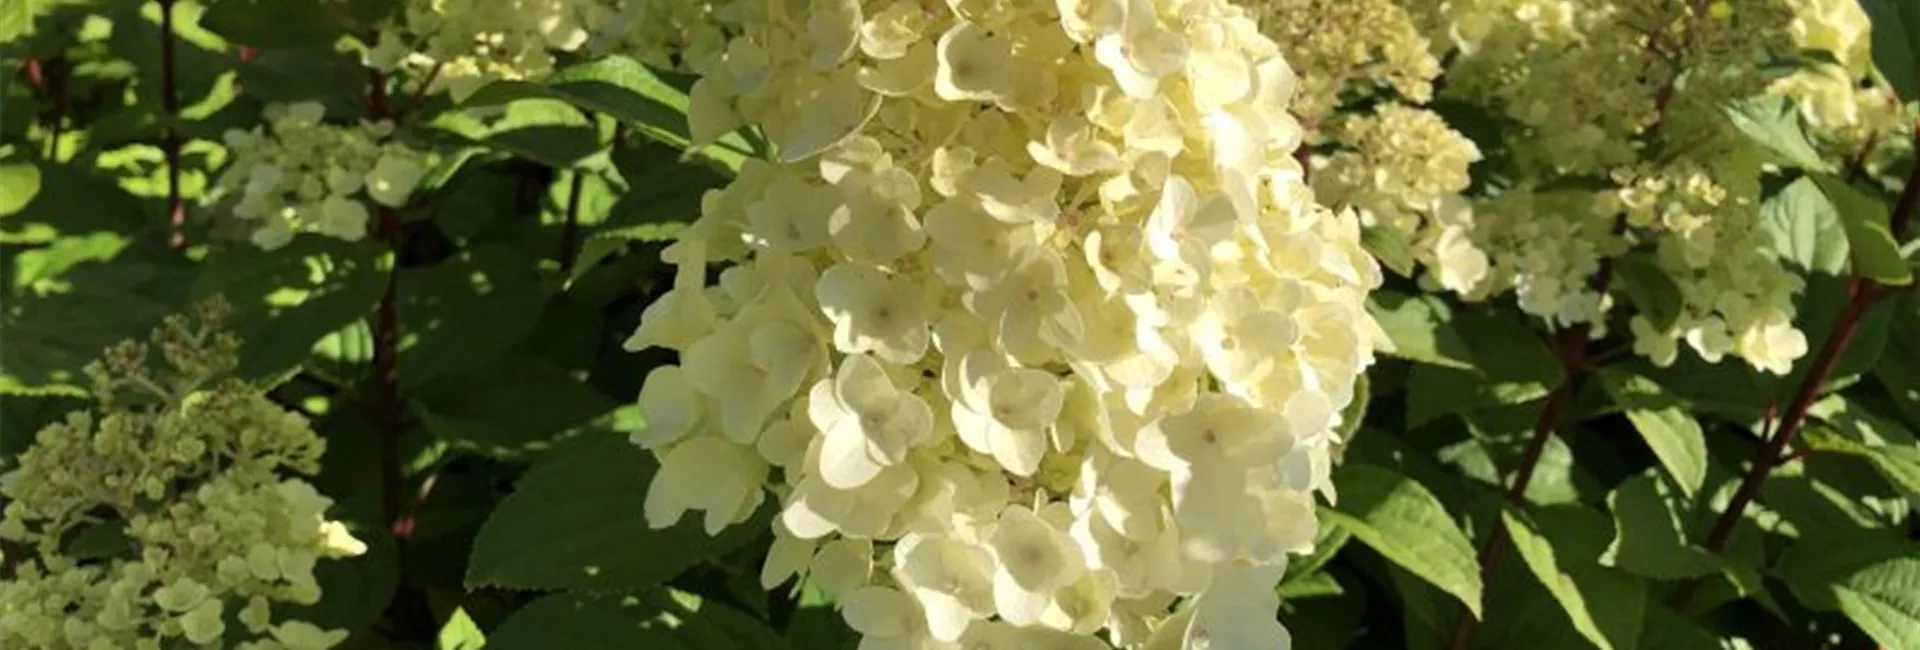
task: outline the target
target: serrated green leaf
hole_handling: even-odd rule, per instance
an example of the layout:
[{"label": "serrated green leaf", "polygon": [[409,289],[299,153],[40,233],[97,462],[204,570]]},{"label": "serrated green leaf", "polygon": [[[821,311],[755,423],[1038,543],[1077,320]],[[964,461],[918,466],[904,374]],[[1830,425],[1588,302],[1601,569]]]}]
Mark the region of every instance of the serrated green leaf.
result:
[{"label": "serrated green leaf", "polygon": [[1835,611],[1840,606],[1831,590],[1833,586],[1870,567],[1905,557],[1920,557],[1920,544],[1891,531],[1853,531],[1813,530],[1785,549],[1774,564],[1773,573],[1789,586],[1803,605],[1818,611]]},{"label": "serrated green leaf", "polygon": [[1812,176],[1836,209],[1847,238],[1853,270],[1855,274],[1882,284],[1900,286],[1912,282],[1912,272],[1900,254],[1898,244],[1889,229],[1889,212],[1885,203],[1834,176],[1821,174]]},{"label": "serrated green leaf", "polygon": [[[573,65],[556,71],[542,82],[505,81],[489,84],[464,101],[462,106],[483,106],[536,97],[559,99],[588,110],[603,113],[634,126],[639,135],[679,150],[684,149],[692,142],[687,117],[689,98],[685,92],[662,79],[659,73],[628,57],[609,56]],[[731,169],[737,169],[752,150],[738,134],[732,134],[701,150],[699,155]]]},{"label": "serrated green leaf", "polygon": [[696,595],[675,590],[663,596],[657,592],[649,592],[649,599],[674,620],[668,630],[678,643],[690,650],[788,650],[788,642],[753,615],[709,598],[703,599]]},{"label": "serrated green leaf", "polygon": [[536,325],[549,294],[534,271],[534,262],[524,254],[503,246],[482,245],[432,267],[402,270],[400,280],[400,310],[402,345],[399,367],[401,387],[412,389],[430,380],[486,365],[520,341]]},{"label": "serrated green leaf", "polygon": [[471,142],[516,155],[553,168],[568,168],[584,164],[589,157],[601,150],[598,135],[591,121],[572,105],[557,99],[534,97],[516,100],[482,110],[448,111],[437,116],[429,125],[435,130]]},{"label": "serrated green leaf", "polygon": [[1483,587],[1476,555],[1469,540],[1436,497],[1418,482],[1387,469],[1352,462],[1334,470],[1334,482],[1341,497],[1337,505],[1322,511],[1330,520],[1351,531],[1353,536],[1398,565],[1462,601],[1476,617],[1480,617]]},{"label": "serrated green leaf", "polygon": [[217,295],[225,298],[235,309],[228,327],[243,339],[241,375],[259,379],[303,363],[320,339],[371,314],[385,288],[391,254],[373,241],[347,242],[327,237],[301,236],[280,250],[264,251],[250,245],[214,252],[204,261],[191,295],[195,299]]},{"label": "serrated green leaf", "polygon": [[653,609],[634,597],[597,596],[572,593],[559,593],[546,596],[524,606],[503,622],[488,638],[487,650],[548,650],[556,648],[571,650],[686,650],[673,644]]},{"label": "serrated green leaf", "polygon": [[1805,438],[1808,445],[1816,450],[1846,454],[1865,459],[1890,482],[1911,494],[1920,495],[1920,444],[1885,444],[1877,445],[1863,444],[1827,426],[1814,426],[1807,429]]},{"label": "serrated green leaf", "polygon": [[477,449],[486,454],[508,456],[545,446],[561,433],[612,412],[620,403],[570,375],[566,370],[544,359],[525,357],[510,357],[470,372],[443,378],[423,385],[415,392],[415,405],[428,432],[438,438]]},{"label": "serrated green leaf", "polygon": [[630,590],[658,584],[711,557],[721,555],[766,533],[770,508],[763,507],[760,514],[713,537],[706,535],[697,516],[684,518],[678,525],[662,530],[649,529],[644,512],[645,497],[657,465],[651,455],[617,436],[599,434],[571,440],[544,455],[488,518],[475,540],[466,580],[470,588],[493,586],[518,589],[563,589]]},{"label": "serrated green leaf", "polygon": [[1711,575],[1720,569],[1714,557],[1690,543],[1677,499],[1665,493],[1657,479],[1649,474],[1641,474],[1626,480],[1609,495],[1608,504],[1615,518],[1615,539],[1600,559],[1600,563],[1654,579],[1670,580]]},{"label": "serrated green leaf", "polygon": [[1920,648],[1920,557],[1901,557],[1877,564],[1858,571],[1832,587],[1840,608],[1844,614],[1884,648]]},{"label": "serrated green leaf", "polygon": [[1647,608],[1648,615],[1638,646],[1643,648],[1663,650],[1726,650],[1717,634],[1661,605]]},{"label": "serrated green leaf", "polygon": [[1680,287],[1669,274],[1658,266],[1648,253],[1631,253],[1615,259],[1613,267],[1614,275],[1640,313],[1648,319],[1657,331],[1670,331],[1681,314],[1684,303]]},{"label": "serrated green leaf", "polygon": [[1383,290],[1374,292],[1368,299],[1368,309],[1392,342],[1394,350],[1382,350],[1383,354],[1418,362],[1471,371],[1474,367],[1470,351],[1464,340],[1451,324],[1452,310],[1437,297],[1418,295],[1412,296]]},{"label": "serrated green leaf", "polygon": [[1599,374],[1601,384],[1614,401],[1624,409],[1625,413],[1670,476],[1689,498],[1698,492],[1705,480],[1708,462],[1704,432],[1684,403],[1674,397],[1650,378],[1616,368],[1603,368]]},{"label": "serrated green leaf", "polygon": [[1801,177],[1766,199],[1761,210],[1763,226],[1770,232],[1782,261],[1804,274],[1838,276],[1844,273],[1849,252],[1846,234],[1834,205],[1815,181],[1807,177]]},{"label": "serrated green leaf", "polygon": [[702,199],[706,191],[723,187],[728,182],[728,177],[710,166],[697,161],[682,161],[672,149],[659,144],[643,143],[639,146],[617,149],[613,155],[613,162],[630,189],[618,199],[609,211],[608,218],[591,230],[595,232],[609,232],[647,224],[672,223],[689,223],[700,216]]},{"label": "serrated green leaf", "polygon": [[1885,77],[1903,103],[1920,100],[1920,6],[1908,0],[1859,0],[1871,20],[1871,45],[1874,64]]},{"label": "serrated green leaf", "polygon": [[329,45],[344,34],[342,16],[328,3],[317,0],[219,0],[210,6],[201,21],[202,26],[233,42],[260,48],[288,48]]},{"label": "serrated green leaf", "polygon": [[[87,381],[79,372],[108,346],[126,339],[142,339],[161,317],[183,303],[191,269],[171,254],[142,245],[124,249],[110,236],[57,240],[77,244],[71,251],[58,242],[53,248],[14,255],[5,260],[10,294],[0,307],[0,330],[6,333],[0,349],[0,394],[86,396]],[[58,260],[28,254],[57,250]],[[94,250],[96,244],[110,249]]]},{"label": "serrated green leaf", "polygon": [[[1581,635],[1603,650],[1630,650],[1637,647],[1647,603],[1647,590],[1644,584],[1631,576],[1592,564],[1598,554],[1578,554],[1566,548],[1556,548],[1554,541],[1528,518],[1510,508],[1502,510],[1502,521],[1528,569],[1547,589]],[[1569,531],[1580,536],[1589,538],[1594,531],[1604,535],[1604,523],[1594,517],[1596,530]]]},{"label": "serrated green leaf", "polygon": [[1797,109],[1785,96],[1770,94],[1731,102],[1724,111],[1735,127],[1755,142],[1774,154],[1774,162],[1787,166],[1818,172],[1831,171],[1832,165],[1825,161],[1807,138],[1800,124]]}]

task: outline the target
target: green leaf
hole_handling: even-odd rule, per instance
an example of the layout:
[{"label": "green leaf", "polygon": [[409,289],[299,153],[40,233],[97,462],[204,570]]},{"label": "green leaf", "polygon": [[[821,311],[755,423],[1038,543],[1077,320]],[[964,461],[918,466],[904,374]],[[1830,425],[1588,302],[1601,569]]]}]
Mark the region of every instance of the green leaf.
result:
[{"label": "green leaf", "polygon": [[1884,202],[1831,175],[1821,174],[1813,177],[1836,208],[1847,237],[1854,273],[1879,283],[1889,285],[1906,285],[1912,281],[1911,270],[1901,256],[1898,245],[1888,226],[1889,212]]},{"label": "green leaf", "polygon": [[[584,109],[606,114],[634,126],[638,134],[676,149],[684,149],[692,142],[687,117],[689,98],[685,92],[662,79],[659,73],[628,57],[609,56],[566,67],[556,71],[541,83],[518,81],[495,82],[479,90],[461,104],[468,107],[498,104],[520,99],[543,97],[562,100]],[[730,169],[736,169],[752,151],[745,140],[735,133],[701,150],[700,155]]]},{"label": "green leaf", "polygon": [[1808,445],[1817,450],[1852,455],[1866,460],[1890,482],[1912,495],[1920,495],[1920,444],[1892,444],[1872,445],[1862,443],[1826,426],[1814,426],[1807,429],[1805,439]]},{"label": "green leaf", "polygon": [[1322,511],[1330,520],[1352,532],[1353,536],[1398,565],[1461,600],[1476,617],[1480,617],[1483,587],[1475,552],[1469,540],[1436,497],[1418,482],[1386,469],[1353,462],[1334,470],[1334,482],[1341,497],[1337,505]]},{"label": "green leaf", "polygon": [[1352,392],[1352,399],[1340,412],[1340,422],[1334,431],[1335,437],[1334,446],[1336,457],[1343,457],[1345,450],[1360,430],[1371,399],[1371,380],[1367,374],[1363,373],[1356,377]]},{"label": "green leaf", "polygon": [[266,377],[301,364],[321,338],[371,314],[385,288],[391,254],[373,241],[345,242],[328,237],[301,236],[282,249],[266,252],[248,244],[213,253],[205,260],[192,293],[193,299],[221,295],[235,308],[229,328],[243,339],[241,375],[252,378]]},{"label": "green leaf", "polygon": [[[31,202],[41,189],[41,175],[37,166],[30,162],[17,161],[0,164],[0,219],[21,212]],[[21,2],[21,0],[3,0],[7,2]]]},{"label": "green leaf", "polygon": [[428,432],[441,439],[478,449],[492,455],[509,455],[547,446],[553,438],[572,428],[587,423],[616,409],[620,403],[582,382],[554,363],[538,358],[510,357],[476,370],[430,382],[416,391],[416,406]]},{"label": "green leaf", "polygon": [[[466,580],[470,588],[493,586],[518,589],[569,589],[628,590],[659,584],[710,557],[724,554],[766,533],[770,508],[763,507],[760,514],[711,538],[703,532],[699,516],[689,516],[673,527],[661,530],[649,529],[644,512],[645,497],[657,465],[650,455],[618,436],[600,434],[574,439],[545,454],[487,519],[475,540]],[[576,647],[557,643],[551,647]]]},{"label": "green leaf", "polygon": [[1614,275],[1640,313],[1648,319],[1657,331],[1669,331],[1681,315],[1683,304],[1681,289],[1671,276],[1657,265],[1649,253],[1630,253],[1616,259],[1613,267]]},{"label": "green leaf", "polygon": [[[1577,632],[1603,650],[1630,650],[1637,645],[1647,604],[1647,592],[1644,583],[1622,573],[1594,565],[1594,554],[1579,554],[1553,541],[1524,515],[1509,508],[1502,510],[1502,520],[1526,566],[1547,589],[1570,619]],[[1590,539],[1592,534],[1605,535],[1604,522],[1588,512],[1594,530],[1572,531]]]},{"label": "green leaf", "polygon": [[1782,576],[1805,605],[1821,611],[1839,610],[1885,648],[1920,648],[1920,546],[1895,534],[1845,536],[1825,535],[1809,538],[1787,549],[1780,561]]},{"label": "green leaf", "polygon": [[[0,331],[5,332],[5,344],[0,346],[0,393],[29,395],[50,394],[85,396],[88,382],[79,371],[110,345],[132,338],[141,340],[163,315],[183,303],[191,271],[169,253],[136,245],[124,251],[111,235],[63,240],[59,242],[77,244],[70,249],[62,246],[10,256],[4,269],[14,290],[0,306]],[[58,260],[27,253],[53,252]]]},{"label": "green leaf", "polygon": [[673,645],[663,623],[655,619],[658,613],[635,597],[598,596],[570,593],[551,594],[524,606],[503,622],[488,638],[487,650],[548,650],[559,648],[570,650],[684,650],[679,646]]},{"label": "green leaf", "polygon": [[1774,564],[1774,573],[1790,587],[1802,604],[1817,611],[1834,611],[1840,607],[1833,591],[1834,586],[1871,567],[1902,558],[1920,557],[1920,544],[1892,531],[1856,531],[1813,530],[1785,549]]},{"label": "green leaf", "polygon": [[1714,557],[1690,543],[1681,515],[1679,502],[1666,493],[1658,480],[1652,474],[1641,474],[1626,480],[1609,495],[1608,503],[1615,517],[1616,537],[1599,560],[1602,565],[1615,567],[1650,578],[1670,580],[1711,575],[1720,569]]},{"label": "green leaf", "polygon": [[402,387],[411,389],[439,377],[487,365],[519,341],[536,326],[548,294],[534,270],[534,262],[524,254],[504,246],[482,245],[430,268],[402,270],[400,281],[402,351],[398,363]]},{"label": "green leaf", "polygon": [[[7,43],[32,33],[36,0],[0,0],[0,43]],[[7,212],[0,209],[0,216]]]},{"label": "green leaf", "polygon": [[381,526],[358,526],[351,533],[368,545],[368,552],[356,557],[321,561],[315,568],[316,579],[326,597],[312,605],[281,605],[275,607],[276,617],[307,621],[326,629],[364,630],[372,626],[386,609],[399,585],[400,576],[399,549],[390,533]]},{"label": "green leaf", "polygon": [[1920,6],[1908,0],[1860,0],[1871,22],[1871,44],[1874,64],[1885,77],[1903,103],[1920,100]]},{"label": "green leaf", "polygon": [[1889,561],[1854,574],[1844,583],[1836,586],[1835,591],[1842,612],[1872,638],[1886,648],[1920,648],[1920,558],[1907,557]]},{"label": "green leaf", "polygon": [[710,166],[696,161],[682,161],[674,150],[660,144],[642,143],[638,146],[615,149],[612,160],[630,189],[619,198],[610,210],[607,220],[591,230],[595,232],[604,232],[648,224],[690,222],[700,216],[702,198],[707,190],[722,188],[728,181],[728,177]]},{"label": "green leaf", "polygon": [[1406,233],[1394,228],[1382,226],[1362,228],[1361,241],[1364,248],[1386,267],[1402,277],[1412,278],[1416,270],[1416,259]]},{"label": "green leaf", "polygon": [[1599,374],[1602,386],[1615,402],[1621,406],[1629,419],[1659,460],[1662,466],[1686,495],[1690,497],[1698,492],[1705,480],[1708,462],[1704,433],[1684,403],[1674,397],[1650,378],[1616,368],[1603,368]]},{"label": "green leaf", "polygon": [[580,165],[601,149],[597,133],[591,121],[572,105],[558,99],[528,98],[509,102],[502,106],[444,112],[430,122],[433,129],[465,140],[519,156],[553,168],[568,168]]},{"label": "green leaf", "polygon": [[463,608],[456,608],[443,625],[437,635],[435,650],[478,650],[486,645],[487,639],[485,634]]},{"label": "green leaf", "polygon": [[1801,126],[1796,108],[1785,96],[1770,94],[1736,101],[1726,107],[1725,112],[1735,127],[1755,142],[1774,154],[1774,162],[1815,172],[1832,171],[1832,165],[1825,161],[1807,138]]},{"label": "green leaf", "polygon": [[285,48],[327,45],[342,36],[344,27],[340,14],[333,11],[330,4],[316,0],[218,0],[209,7],[201,21],[202,26],[236,43],[262,48]]},{"label": "green leaf", "polygon": [[1844,274],[1849,252],[1846,234],[1834,205],[1813,179],[1803,176],[1765,200],[1761,210],[1763,227],[1771,233],[1782,261],[1804,274],[1838,276]]},{"label": "green leaf", "polygon": [[1451,309],[1437,297],[1422,295],[1411,296],[1381,289],[1368,298],[1368,309],[1389,337],[1394,349],[1381,351],[1387,355],[1424,363],[1465,370],[1474,370],[1469,348],[1450,322],[1453,317]]}]

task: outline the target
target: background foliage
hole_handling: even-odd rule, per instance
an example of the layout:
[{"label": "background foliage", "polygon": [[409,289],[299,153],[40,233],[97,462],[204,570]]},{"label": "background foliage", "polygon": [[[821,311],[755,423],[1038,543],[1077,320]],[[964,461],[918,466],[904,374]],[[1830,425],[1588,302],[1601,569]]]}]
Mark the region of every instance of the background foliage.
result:
[{"label": "background foliage", "polygon": [[[331,445],[320,485],[373,551],[323,570],[327,597],[308,617],[355,631],[350,648],[852,648],[857,640],[813,591],[763,593],[756,577],[768,540],[763,518],[709,540],[692,520],[655,532],[640,513],[654,460],[624,440],[644,419],[630,403],[648,369],[669,359],[620,349],[643,309],[672,281],[659,249],[756,146],[747,136],[688,152],[687,79],[619,57],[566,61],[546,80],[494,83],[457,105],[444,97],[391,97],[333,42],[375,24],[398,3],[246,0],[139,2],[104,0],[4,0],[0,8],[0,251],[0,462],[23,449],[38,428],[83,404],[78,369],[109,343],[136,335],[202,296],[222,295],[237,307],[245,375],[274,382],[278,399],[310,416]],[[1393,284],[1370,304],[1398,350],[1369,373],[1365,416],[1346,451],[1318,550],[1288,568],[1280,616],[1301,648],[1920,648],[1920,441],[1920,304],[1911,293],[1913,197],[1852,186],[1805,144],[1793,119],[1761,108],[1741,127],[1792,163],[1772,180],[1765,208],[1780,250],[1809,283],[1799,320],[1814,348],[1786,378],[1686,358],[1666,369],[1546,338],[1511,304],[1460,305]],[[320,101],[336,116],[397,118],[400,138],[441,153],[409,208],[380,213],[377,236],[355,244],[307,236],[274,253],[244,245],[199,201],[225,160],[220,133],[257,124],[266,103]],[[1872,0],[1874,61],[1908,102],[1920,84],[1920,9],[1899,0]],[[1614,287],[1651,312],[1680,299],[1675,289],[1622,263]]]}]

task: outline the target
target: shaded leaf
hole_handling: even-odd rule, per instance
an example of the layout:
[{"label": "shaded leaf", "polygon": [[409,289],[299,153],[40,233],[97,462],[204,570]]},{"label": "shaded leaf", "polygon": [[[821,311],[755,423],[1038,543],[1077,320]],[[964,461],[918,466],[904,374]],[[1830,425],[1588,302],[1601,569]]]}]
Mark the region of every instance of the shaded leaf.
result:
[{"label": "shaded leaf", "polygon": [[1630,253],[1624,256],[1616,258],[1613,267],[1615,277],[1641,314],[1646,317],[1657,331],[1669,331],[1680,317],[1684,302],[1681,290],[1670,274],[1659,268],[1648,253]]},{"label": "shaded leaf", "polygon": [[[1502,511],[1503,523],[1528,569],[1548,590],[1582,636],[1604,650],[1626,650],[1636,647],[1641,632],[1648,594],[1644,583],[1629,575],[1595,564],[1598,553],[1579,553],[1569,546],[1606,533],[1604,520],[1590,513],[1577,524],[1566,517],[1559,518],[1560,525],[1551,536],[1525,516],[1509,508]],[[1560,544],[1554,540],[1574,538]]]},{"label": "shaded leaf", "polygon": [[629,590],[658,584],[711,557],[719,556],[766,533],[770,508],[763,507],[760,514],[713,537],[704,534],[699,517],[687,517],[673,527],[655,531],[648,526],[644,512],[645,497],[657,465],[651,455],[618,436],[601,434],[573,439],[544,455],[489,517],[475,540],[466,580],[469,588],[492,586],[521,589],[568,589]]},{"label": "shaded leaf", "polygon": [[285,48],[328,45],[343,34],[345,24],[329,4],[318,0],[219,0],[210,6],[201,21],[202,26],[234,42],[261,48]]},{"label": "shaded leaf", "polygon": [[243,339],[241,375],[251,378],[264,377],[294,367],[306,359],[319,339],[371,314],[385,288],[391,254],[372,241],[346,242],[328,237],[300,236],[285,248],[266,252],[248,244],[212,254],[203,262],[192,297],[223,296],[235,309],[229,328]]},{"label": "shaded leaf", "polygon": [[402,270],[400,282],[402,350],[399,361],[401,386],[411,389],[436,378],[486,365],[520,341],[537,323],[548,295],[527,255],[506,247],[482,245],[432,267]]},{"label": "shaded leaf", "polygon": [[1920,100],[1920,5],[1907,0],[1859,0],[1871,20],[1871,46],[1874,64],[1880,70],[1903,104]]},{"label": "shaded leaf", "polygon": [[559,434],[612,412],[620,403],[578,380],[559,366],[539,358],[511,357],[467,373],[436,380],[420,387],[416,393],[416,405],[428,432],[439,438],[475,448],[489,454],[506,455],[544,447]]}]

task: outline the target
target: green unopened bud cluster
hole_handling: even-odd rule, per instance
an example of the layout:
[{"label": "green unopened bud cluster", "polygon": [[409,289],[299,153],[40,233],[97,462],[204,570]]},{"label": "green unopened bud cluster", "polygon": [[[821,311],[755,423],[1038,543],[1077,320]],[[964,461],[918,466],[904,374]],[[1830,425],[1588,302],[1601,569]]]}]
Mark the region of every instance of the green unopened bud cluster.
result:
[{"label": "green unopened bud cluster", "polygon": [[266,110],[267,125],[249,131],[229,130],[224,137],[235,161],[217,182],[223,196],[234,196],[232,214],[250,222],[252,241],[263,248],[276,249],[286,245],[297,232],[314,232],[349,241],[362,239],[367,232],[370,213],[367,199],[391,208],[404,205],[425,172],[425,154],[386,137],[392,132],[392,123],[383,121],[351,126],[324,123],[324,106],[314,102],[271,106]]},{"label": "green unopened bud cluster", "polygon": [[[169,317],[147,345],[129,342],[114,347],[88,369],[99,404],[97,411],[80,411],[40,431],[15,468],[0,477],[0,537],[27,547],[26,558],[8,558],[15,575],[0,582],[0,648],[98,650],[188,647],[251,650],[324,650],[345,641],[346,633],[274,616],[275,603],[313,604],[323,595],[314,573],[319,560],[359,555],[366,546],[325,515],[332,502],[303,480],[282,475],[317,473],[324,444],[303,418],[272,403],[258,386],[223,377],[235,368],[238,340],[216,332],[224,307],[209,302],[194,319]],[[123,531],[127,544],[100,559],[75,542],[114,527]],[[161,350],[161,368],[148,368],[149,351]]]}]

